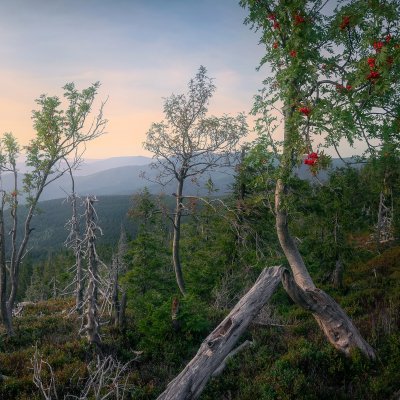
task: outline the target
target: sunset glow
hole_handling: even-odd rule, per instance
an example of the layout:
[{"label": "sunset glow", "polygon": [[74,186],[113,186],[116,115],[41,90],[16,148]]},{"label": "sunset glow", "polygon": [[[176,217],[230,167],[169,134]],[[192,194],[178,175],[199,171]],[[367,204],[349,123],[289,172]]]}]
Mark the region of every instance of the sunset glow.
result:
[{"label": "sunset glow", "polygon": [[31,112],[35,107],[35,100],[41,93],[62,96],[62,86],[72,80],[81,89],[98,80],[102,83],[96,107],[106,99],[105,116],[109,121],[106,135],[89,144],[86,154],[86,158],[101,158],[132,155],[148,155],[141,146],[150,123],[162,120],[162,97],[185,91],[187,82],[196,72],[200,65],[204,65],[218,88],[209,110],[213,114],[249,112],[253,99],[265,75],[256,71],[263,49],[257,45],[258,37],[243,24],[245,13],[236,2],[229,0],[181,1],[97,0],[35,0],[17,0],[12,2],[2,2],[0,6],[0,47],[2,63],[0,74],[0,120],[1,132],[12,131],[23,145],[33,136]]}]

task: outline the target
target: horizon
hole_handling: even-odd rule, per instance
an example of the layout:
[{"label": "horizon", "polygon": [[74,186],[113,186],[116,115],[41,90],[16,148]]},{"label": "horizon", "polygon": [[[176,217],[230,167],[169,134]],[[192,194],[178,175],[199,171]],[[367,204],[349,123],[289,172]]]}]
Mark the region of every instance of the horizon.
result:
[{"label": "horizon", "polygon": [[0,80],[3,90],[0,96],[1,133],[12,132],[23,146],[34,136],[30,112],[36,108],[35,99],[44,93],[62,98],[62,86],[72,81],[80,90],[99,80],[101,85],[94,107],[94,114],[102,101],[109,97],[103,114],[108,121],[105,135],[88,144],[85,155],[89,159],[135,155],[150,156],[141,146],[152,122],[162,121],[162,97],[186,91],[187,83],[196,73],[201,64],[207,68],[209,76],[214,78],[217,90],[210,104],[209,113],[216,115],[249,112],[253,103],[253,97],[261,87],[266,74],[256,71],[263,53],[262,47],[258,45],[258,36],[242,23],[247,14],[235,1],[221,0],[216,4],[211,0],[200,2],[172,0],[168,3],[158,0],[152,2],[119,0],[111,4],[106,0],[87,0],[84,4],[78,0],[58,1],[37,0],[34,4],[28,0],[17,0],[11,3],[0,3],[0,49],[3,62],[1,69]]},{"label": "horizon", "polygon": [[[167,3],[159,0],[149,3],[144,0],[117,0],[111,4],[106,0],[87,0],[84,4],[80,0],[58,1],[38,0],[33,4],[27,0],[16,0],[11,3],[0,3],[0,50],[3,61],[0,80],[3,89],[0,95],[0,106],[1,133],[12,132],[23,147],[34,135],[31,118],[32,110],[36,108],[35,100],[43,93],[62,98],[62,87],[68,82],[74,82],[79,91],[97,80],[101,83],[91,117],[95,115],[102,101],[108,99],[103,115],[108,121],[104,135],[87,144],[84,156],[85,160],[99,160],[112,157],[153,156],[141,146],[146,138],[146,133],[153,122],[160,122],[163,118],[163,98],[186,91],[187,83],[196,73],[200,65],[204,65],[215,82],[217,89],[210,103],[209,115],[247,113],[250,133],[241,143],[254,140],[258,135],[252,131],[254,117],[248,115],[253,105],[253,98],[262,87],[262,82],[268,75],[268,67],[256,70],[266,50],[259,43],[259,35],[243,24],[247,13],[234,1],[220,0],[217,4],[211,0],[200,2],[172,0]],[[353,147],[339,146],[343,158],[361,153],[365,146],[358,143]],[[334,150],[329,148],[325,153],[336,157]]]}]

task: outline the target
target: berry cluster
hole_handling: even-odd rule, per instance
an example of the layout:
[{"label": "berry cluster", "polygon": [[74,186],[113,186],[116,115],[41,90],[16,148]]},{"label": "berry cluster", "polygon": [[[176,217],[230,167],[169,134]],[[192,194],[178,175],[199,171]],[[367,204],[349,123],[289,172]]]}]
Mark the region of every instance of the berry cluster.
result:
[{"label": "berry cluster", "polygon": [[343,30],[350,25],[350,16],[343,16],[342,19],[342,21],[339,27],[341,31],[342,30]]},{"label": "berry cluster", "polygon": [[304,164],[308,165],[313,166],[318,163],[319,156],[318,155],[316,152],[313,152],[308,154],[306,159],[304,160]]},{"label": "berry cluster", "polygon": [[352,90],[352,85],[349,84],[345,86],[341,84],[337,84],[336,87],[337,91],[341,93],[345,92],[346,91],[348,92]]},{"label": "berry cluster", "polygon": [[304,107],[300,107],[298,111],[304,115],[308,117],[310,115],[311,111],[311,109],[309,107],[305,106]]}]

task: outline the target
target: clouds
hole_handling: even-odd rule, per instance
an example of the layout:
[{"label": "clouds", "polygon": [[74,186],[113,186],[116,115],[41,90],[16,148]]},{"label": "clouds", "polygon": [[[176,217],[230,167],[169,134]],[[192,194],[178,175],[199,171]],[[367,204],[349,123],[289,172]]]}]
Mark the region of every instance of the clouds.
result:
[{"label": "clouds", "polygon": [[91,157],[143,154],[141,143],[151,122],[162,118],[162,97],[185,90],[188,81],[196,72],[200,65],[205,65],[212,77],[216,78],[217,91],[210,108],[213,113],[234,113],[250,109],[253,95],[261,85],[263,77],[255,71],[263,51],[257,44],[257,36],[242,25],[245,13],[236,3],[229,0],[212,1],[172,0],[167,1],[123,0],[16,0],[0,3],[0,54],[3,72],[0,77],[1,96],[0,125],[2,130],[12,130],[24,142],[33,134],[30,124],[30,113],[34,104],[34,98],[43,93],[62,95],[60,88],[67,82],[74,81],[80,89],[97,80],[102,82],[100,97],[109,99],[105,112],[109,120],[108,135],[89,145],[87,154]]}]

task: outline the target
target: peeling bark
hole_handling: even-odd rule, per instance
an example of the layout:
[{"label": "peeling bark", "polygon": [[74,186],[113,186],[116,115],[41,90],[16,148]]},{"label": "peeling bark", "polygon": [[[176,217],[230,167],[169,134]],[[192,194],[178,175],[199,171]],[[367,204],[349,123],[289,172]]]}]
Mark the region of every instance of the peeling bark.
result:
[{"label": "peeling bark", "polygon": [[264,269],[253,286],[244,297],[240,300],[229,314],[203,342],[200,347],[197,353],[178,376],[169,384],[167,388],[158,398],[158,400],[173,400],[196,399],[199,397],[208,381],[224,362],[229,355],[243,333],[262,308],[268,301],[275,290],[280,281],[280,275],[281,267],[274,267]]}]

